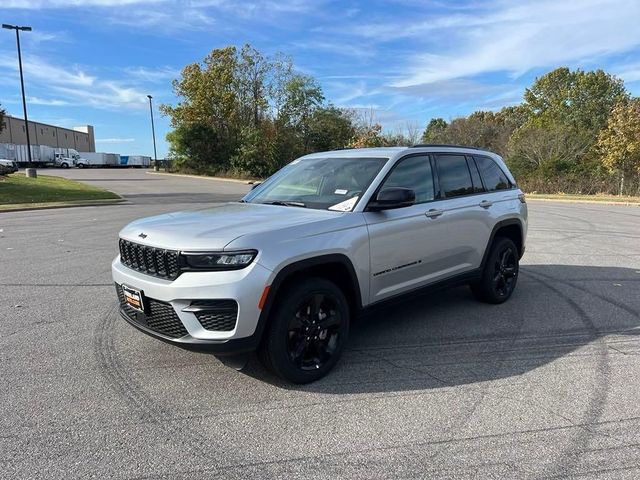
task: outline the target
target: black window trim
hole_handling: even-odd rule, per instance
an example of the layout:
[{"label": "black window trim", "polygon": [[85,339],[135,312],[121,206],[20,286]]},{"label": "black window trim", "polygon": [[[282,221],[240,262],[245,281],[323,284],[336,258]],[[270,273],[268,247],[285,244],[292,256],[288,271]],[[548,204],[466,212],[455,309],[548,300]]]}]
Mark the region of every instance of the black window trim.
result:
[{"label": "black window trim", "polygon": [[[467,165],[470,171],[473,184],[474,177],[472,171],[472,169],[474,166],[477,173],[481,183],[480,185],[481,191],[474,193],[488,193],[484,179],[483,179],[478,166],[473,155],[466,154]],[[475,189],[475,184],[474,187]]]},{"label": "black window trim", "polygon": [[[486,193],[493,193],[501,191],[512,190],[518,187],[513,183],[509,177],[506,173],[501,167],[494,159],[487,155],[480,155],[472,154],[473,159],[475,163],[484,186]],[[504,176],[509,184],[509,188],[506,189],[489,191],[486,186],[486,182],[484,178],[481,170],[477,164],[475,157],[480,157],[488,159],[493,163]]]},{"label": "black window trim", "polygon": [[433,187],[434,197],[432,200],[416,203],[407,207],[402,208],[409,208],[418,205],[422,205],[439,200],[439,184],[435,170],[434,160],[429,152],[420,152],[418,153],[414,153],[408,154],[398,159],[380,182],[368,200],[363,212],[369,212],[368,208],[370,203],[374,200],[388,178],[395,169],[405,160],[414,157],[424,157],[429,162],[431,169],[431,174]]},{"label": "black window trim", "polygon": [[[468,154],[459,152],[430,152],[430,155],[432,155],[433,163],[435,163],[438,177],[440,176],[439,163],[436,157],[441,156],[461,156],[465,158],[465,160],[471,181],[473,187],[473,177],[471,173],[468,161]],[[450,200],[458,198],[462,198],[477,195],[487,194],[486,190],[481,192],[475,192],[468,194],[461,195],[457,195],[452,197],[446,197],[440,188],[439,179],[438,180],[438,188],[439,186],[438,199],[441,200]],[[484,189],[484,181],[481,176],[480,177],[483,184]],[[478,168],[478,174],[480,175],[480,173]]]}]

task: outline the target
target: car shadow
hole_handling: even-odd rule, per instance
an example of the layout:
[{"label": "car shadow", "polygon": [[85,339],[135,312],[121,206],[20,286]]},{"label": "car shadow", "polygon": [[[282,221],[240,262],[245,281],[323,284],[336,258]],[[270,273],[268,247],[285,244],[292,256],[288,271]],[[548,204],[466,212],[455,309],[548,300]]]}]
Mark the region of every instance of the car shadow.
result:
[{"label": "car shadow", "polygon": [[516,290],[512,298],[502,305],[487,305],[476,301],[466,286],[431,294],[415,295],[402,302],[397,301],[363,314],[353,322],[349,341],[341,360],[333,371],[319,381],[305,385],[289,385],[277,379],[253,360],[245,369],[246,373],[283,388],[331,394],[345,394],[406,391],[469,384],[519,376],[586,346],[608,349],[603,339],[623,346],[626,338],[640,334],[640,269],[561,265],[523,265]]}]

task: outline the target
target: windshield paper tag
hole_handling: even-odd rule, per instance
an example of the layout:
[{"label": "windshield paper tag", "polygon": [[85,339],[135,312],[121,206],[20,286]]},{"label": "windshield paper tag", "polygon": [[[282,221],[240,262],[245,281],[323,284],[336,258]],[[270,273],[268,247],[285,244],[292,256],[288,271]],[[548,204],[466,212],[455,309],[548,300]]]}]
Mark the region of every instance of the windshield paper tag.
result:
[{"label": "windshield paper tag", "polygon": [[352,209],[355,205],[356,204],[359,197],[357,196],[356,196],[349,199],[332,206],[327,209],[334,211],[348,212],[352,210]]},{"label": "windshield paper tag", "polygon": [[344,189],[336,189],[334,193],[335,194],[344,195],[348,193],[348,190]]}]

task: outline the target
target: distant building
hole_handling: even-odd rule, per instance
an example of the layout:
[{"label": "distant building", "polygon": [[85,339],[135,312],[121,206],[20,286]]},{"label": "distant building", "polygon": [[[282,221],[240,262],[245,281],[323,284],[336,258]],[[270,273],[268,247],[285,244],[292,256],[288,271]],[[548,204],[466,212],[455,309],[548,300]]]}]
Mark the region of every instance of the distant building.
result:
[{"label": "distant building", "polygon": [[[33,145],[45,145],[53,147],[70,148],[74,149],[80,152],[95,152],[95,145],[94,128],[90,125],[80,126],[70,129],[42,123],[36,122],[29,120],[29,127],[30,143]],[[26,134],[25,123],[23,119],[18,118],[6,115],[4,120],[5,122],[5,127],[0,133],[0,143],[26,144]]]}]

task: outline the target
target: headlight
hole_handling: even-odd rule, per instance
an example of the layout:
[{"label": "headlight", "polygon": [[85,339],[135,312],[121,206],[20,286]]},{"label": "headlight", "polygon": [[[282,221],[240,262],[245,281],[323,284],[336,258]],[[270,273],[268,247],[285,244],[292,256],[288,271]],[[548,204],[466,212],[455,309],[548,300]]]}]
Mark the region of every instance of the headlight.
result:
[{"label": "headlight", "polygon": [[246,251],[224,252],[181,252],[181,262],[184,270],[232,270],[246,268],[254,259],[258,252],[255,250],[244,250]]}]

